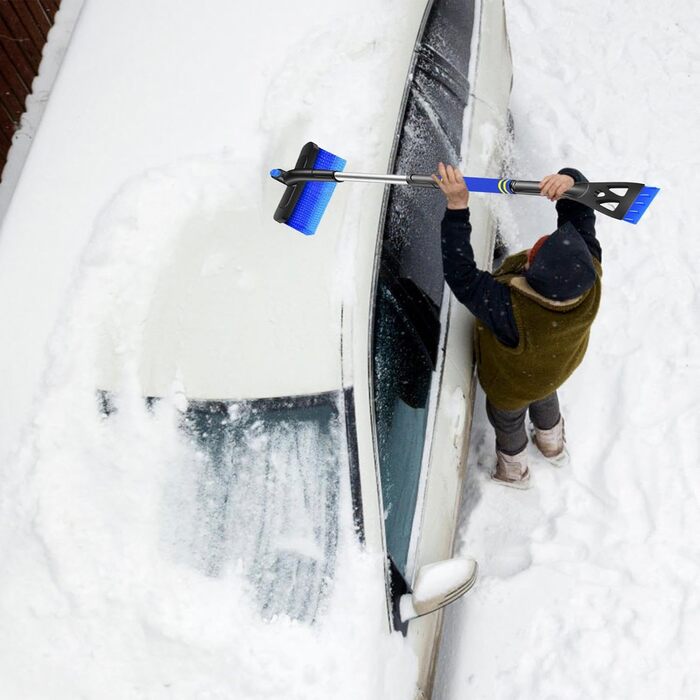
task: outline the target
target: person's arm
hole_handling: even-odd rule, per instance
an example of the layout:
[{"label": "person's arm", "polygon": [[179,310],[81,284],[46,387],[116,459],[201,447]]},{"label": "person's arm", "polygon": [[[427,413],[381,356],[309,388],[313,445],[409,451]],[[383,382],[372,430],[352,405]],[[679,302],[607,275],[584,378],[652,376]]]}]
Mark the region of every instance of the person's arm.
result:
[{"label": "person's arm", "polygon": [[470,242],[471,228],[468,205],[468,192],[460,171],[440,163],[438,169],[441,179],[434,178],[447,198],[447,208],[441,224],[441,242],[445,280],[457,299],[462,303],[487,327],[495,334],[499,341],[511,347],[518,346],[519,336],[512,308],[509,288],[495,280],[490,273],[478,269],[474,260],[473,249]]},{"label": "person's arm", "polygon": [[557,201],[556,208],[558,216],[557,227],[561,226],[568,222],[572,223],[583,239],[592,255],[600,262],[602,258],[601,245],[596,237],[595,224],[595,213],[590,207],[574,200],[561,199],[561,195],[575,183],[588,182],[585,176],[579,171],[573,168],[562,168],[557,175],[550,175],[544,178],[541,183],[541,192],[552,201]]}]

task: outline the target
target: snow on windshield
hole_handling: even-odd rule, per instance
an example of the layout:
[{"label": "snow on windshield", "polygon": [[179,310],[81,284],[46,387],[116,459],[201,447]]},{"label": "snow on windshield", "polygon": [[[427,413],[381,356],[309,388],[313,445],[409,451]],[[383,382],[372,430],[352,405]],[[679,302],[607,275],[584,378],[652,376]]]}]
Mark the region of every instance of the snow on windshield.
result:
[{"label": "snow on windshield", "polygon": [[243,403],[197,402],[188,405],[185,424],[194,449],[191,480],[197,485],[193,506],[180,523],[183,541],[191,541],[191,554],[197,567],[208,575],[217,576],[233,563],[245,573],[261,611],[266,619],[278,614],[309,622],[316,618],[320,605],[334,577],[338,531],[340,478],[348,479],[347,452],[338,409],[339,393],[293,399]]},{"label": "snow on windshield", "polygon": [[[83,10],[2,230],[2,314],[7,332],[0,349],[6,372],[0,422],[3,433],[0,502],[0,672],[3,696],[18,698],[132,697],[313,698],[410,697],[416,682],[416,659],[399,634],[388,634],[382,556],[361,551],[354,533],[347,478],[338,480],[338,538],[333,581],[316,622],[310,626],[282,613],[264,615],[233,547],[193,556],[193,515],[202,502],[188,436],[177,426],[187,406],[187,388],[176,372],[160,403],[147,409],[139,385],[138,364],[146,320],[153,311],[159,270],[171,256],[173,239],[183,227],[233,209],[269,221],[281,191],[267,176],[270,167],[287,165],[308,138],[371,171],[384,169],[396,115],[387,98],[387,84],[402,84],[423,3],[369,0],[342,6],[317,0],[302,4],[276,2],[251,9],[226,0],[198,3],[88,2]],[[325,232],[342,231],[346,238],[335,240],[343,264],[332,270],[340,291],[350,298],[355,291],[353,259],[366,188],[337,192]],[[107,420],[95,409],[95,389],[104,388],[98,368],[107,349],[115,355],[118,371],[109,388],[119,387],[119,410]],[[321,547],[300,523],[301,534],[282,544],[296,557],[316,555]],[[266,281],[240,269],[239,288],[254,297]],[[207,260],[205,273],[218,274],[222,250]],[[283,245],[270,244],[267,255],[282,256]],[[293,234],[279,226],[278,238]],[[344,223],[333,229],[333,215]]]},{"label": "snow on windshield", "polygon": [[[210,157],[150,172],[128,184],[103,212],[77,274],[61,322],[51,340],[51,365],[43,380],[43,395],[18,451],[2,467],[0,554],[4,566],[0,584],[0,668],[7,697],[198,697],[344,697],[367,697],[388,686],[399,697],[409,694],[415,679],[415,658],[400,636],[388,634],[382,557],[362,551],[354,529],[344,441],[345,427],[333,395],[302,401],[248,403],[190,402],[177,374],[160,402],[144,402],[139,367],[145,321],[169,243],[196,212],[202,219],[226,206],[246,206],[247,186],[230,187],[237,170],[228,160]],[[102,361],[107,345],[118,360],[112,414],[101,413],[95,391],[101,387]]]},{"label": "snow on windshield", "polygon": [[[177,490],[169,489],[169,506],[179,514],[165,538],[174,557],[210,576],[222,576],[231,566],[245,577],[250,599],[255,600],[262,617],[268,620],[282,614],[311,624],[322,613],[321,606],[333,585],[339,533],[341,479],[348,480],[348,456],[342,392],[319,395],[237,402],[189,401],[185,411],[170,412],[184,439],[177,475]],[[98,391],[98,402],[105,417],[116,416],[121,397]],[[145,403],[152,415],[158,409],[161,399],[148,398]],[[113,429],[119,433],[118,421],[110,420]]]}]

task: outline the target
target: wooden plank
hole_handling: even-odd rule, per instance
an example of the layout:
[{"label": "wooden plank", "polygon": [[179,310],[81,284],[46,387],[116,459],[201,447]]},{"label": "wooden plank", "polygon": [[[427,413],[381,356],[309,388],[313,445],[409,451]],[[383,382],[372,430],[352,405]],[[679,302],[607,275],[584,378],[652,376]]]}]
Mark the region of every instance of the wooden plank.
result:
[{"label": "wooden plank", "polygon": [[58,8],[56,4],[53,0],[38,0],[51,26],[53,25],[54,17],[56,12]]},{"label": "wooden plank", "polygon": [[3,81],[3,94],[7,95],[6,103],[11,103],[14,98],[19,107],[23,112],[24,104],[28,92],[19,75],[15,70],[11,62],[7,60],[6,54],[4,52],[4,46],[0,43],[0,75]]},{"label": "wooden plank", "polygon": [[[15,131],[19,117],[16,116],[16,109],[8,108],[5,103],[7,95],[5,94],[8,90],[2,76],[0,76],[0,166],[3,167],[7,159],[7,155],[12,143],[12,137]],[[14,96],[10,95],[10,102],[14,101]]]},{"label": "wooden plank", "polygon": [[60,7],[60,0],[46,0],[49,4],[53,11],[52,16],[51,14],[52,23],[55,18],[55,14],[59,11]]},{"label": "wooden plank", "polygon": [[19,127],[22,114],[24,110],[19,109],[14,97],[8,95],[3,91],[2,82],[0,78],[0,126],[7,129],[11,135]]},{"label": "wooden plank", "polygon": [[6,130],[9,129],[10,137],[16,128],[16,118],[14,113],[5,105],[2,83],[0,79],[0,129]]},{"label": "wooden plank", "polygon": [[13,130],[18,125],[23,112],[24,111],[13,94],[6,89],[6,84],[3,78],[0,75],[0,104],[4,112],[3,120],[10,122],[13,126]]},{"label": "wooden plank", "polygon": [[0,163],[5,163],[7,159],[8,153],[11,146],[11,138],[8,144],[7,136],[0,128]]},{"label": "wooden plank", "polygon": [[12,137],[14,133],[10,122],[6,122],[0,129],[0,146],[4,152],[4,159],[6,160],[8,152],[12,144]]},{"label": "wooden plank", "polygon": [[40,0],[44,10],[50,20],[53,21],[53,18],[58,8],[59,3],[56,2],[56,0]]},{"label": "wooden plank", "polygon": [[0,133],[2,133],[4,138],[0,139],[0,143],[4,143],[9,148],[13,134],[16,129],[16,123],[12,115],[6,109],[2,101],[2,95],[0,95]]},{"label": "wooden plank", "polygon": [[[7,59],[19,78],[23,83],[25,91],[29,92],[38,68],[38,61],[33,65],[20,46],[20,42],[12,39],[13,35],[11,27],[7,24],[4,13],[0,12],[0,44]],[[0,54],[0,60],[5,60]]]},{"label": "wooden plank", "polygon": [[22,102],[28,91],[28,87],[15,67],[12,60],[8,56],[5,50],[5,44],[0,41],[0,71],[13,94]]},{"label": "wooden plank", "polygon": [[18,8],[22,7],[33,20],[36,25],[40,30],[43,36],[47,35],[51,25],[51,22],[47,14],[45,13],[38,0],[26,0],[22,5],[18,5]]},{"label": "wooden plank", "polygon": [[46,37],[39,28],[33,18],[28,12],[26,8],[26,3],[21,0],[9,0],[9,2],[3,3],[8,8],[3,13],[13,32],[12,37],[26,36],[31,42],[33,60],[41,60],[42,51]]},{"label": "wooden plank", "polygon": [[10,133],[13,133],[17,126],[22,115],[17,113],[16,106],[8,106],[4,98],[6,96],[3,89],[3,82],[0,78],[0,121],[3,127],[8,126],[10,127]]},{"label": "wooden plank", "polygon": [[12,134],[6,132],[5,128],[0,128],[0,152],[3,164],[6,162],[8,153],[11,147],[12,143]]}]

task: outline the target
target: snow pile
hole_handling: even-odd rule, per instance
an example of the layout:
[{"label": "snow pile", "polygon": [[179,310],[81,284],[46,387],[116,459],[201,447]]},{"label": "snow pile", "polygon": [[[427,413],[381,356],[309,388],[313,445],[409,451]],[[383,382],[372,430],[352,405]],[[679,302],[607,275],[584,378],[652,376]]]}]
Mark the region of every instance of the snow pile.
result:
[{"label": "snow pile", "polygon": [[[309,0],[302,9],[279,0],[252,11],[228,0],[178,5],[176,13],[168,0],[109,2],[89,1],[85,4],[1,229],[0,240],[0,315],[11,330],[0,345],[0,364],[14,367],[3,379],[4,388],[14,397],[12,403],[0,404],[0,426],[7,441],[13,443],[32,413],[32,401],[39,393],[48,336],[59,320],[80,259],[102,211],[126,183],[193,157],[231,159],[234,148],[239,185],[246,181],[257,185],[250,207],[272,214],[281,194],[281,186],[267,175],[272,166],[290,167],[307,139],[364,167],[383,167],[389,148],[385,134],[392,131],[396,114],[386,112],[385,86],[397,56],[408,64],[407,37],[414,38],[396,0],[364,1],[343,8],[318,0]],[[361,208],[362,187],[335,193],[334,210],[343,221],[341,245],[351,246]],[[349,289],[351,269],[341,272]],[[22,294],[22,305],[9,302]]]},{"label": "snow pile", "polygon": [[[290,164],[307,138],[368,168],[385,149],[383,73],[406,29],[398,0],[365,0],[338,8],[322,0],[258,5],[253,12],[228,0],[178,5],[161,0],[87,1],[0,236],[0,314],[7,329],[0,350],[3,379],[0,515],[0,672],[6,697],[403,698],[413,692],[414,660],[399,635],[387,635],[378,563],[357,550],[345,491],[335,582],[322,619],[312,627],[283,616],[263,621],[236,560],[227,560],[213,577],[191,562],[187,524],[198,501],[189,469],[193,446],[177,428],[179,387],[150,413],[136,394],[134,365],[142,326],[170,242],[186,221],[224,206],[270,209],[280,190],[265,174],[270,166]],[[697,464],[700,431],[698,298],[693,267],[699,248],[689,196],[700,182],[688,155],[700,152],[694,120],[698,101],[698,17],[694,3],[684,0],[669,7],[625,1],[551,4],[508,0],[515,69],[513,108],[516,132],[513,176],[530,179],[572,164],[594,179],[638,179],[663,188],[639,227],[598,217],[605,273],[603,302],[586,361],[561,393],[573,463],[559,472],[532,454],[535,489],[527,493],[507,491],[488,482],[493,438],[479,399],[458,553],[478,558],[483,576],[475,591],[450,609],[435,696],[502,698],[698,697],[700,549]],[[130,321],[121,328],[124,400],[118,413],[106,420],[96,408],[97,363],[109,308]],[[547,203],[520,197],[509,202],[502,226],[512,248],[525,247],[554,225]],[[338,248],[348,250],[361,203],[360,188],[335,196],[336,211],[347,204]],[[344,292],[352,288],[352,269],[338,273]],[[267,46],[249,28],[265,26]],[[299,95],[294,78],[302,73],[307,90]],[[308,551],[308,542],[294,541],[288,547]],[[48,371],[45,349],[51,334]]]},{"label": "snow pile", "polygon": [[[347,478],[342,479],[341,531],[332,592],[317,625],[302,624],[282,614],[264,622],[242,570],[242,559],[222,559],[215,531],[219,521],[202,523],[202,479],[197,467],[196,447],[177,426],[182,400],[175,384],[172,395],[149,410],[139,395],[135,358],[139,356],[140,333],[159,272],[173,238],[196,211],[204,223],[207,213],[246,204],[252,195],[248,188],[231,186],[238,171],[231,162],[209,158],[155,171],[128,184],[101,215],[63,322],[52,340],[53,363],[46,379],[46,393],[20,457],[2,466],[0,553],[4,565],[0,585],[0,643],[4,689],[9,697],[147,697],[299,697],[349,697],[411,692],[410,672],[399,685],[385,686],[385,668],[410,668],[411,656],[398,635],[387,636],[381,601],[385,590],[379,565],[360,551],[352,531]],[[107,419],[98,409],[96,393],[102,332],[108,316],[121,318],[122,395],[116,412]],[[266,453],[251,445],[246,458],[265,461]],[[244,523],[236,522],[233,537],[246,537]],[[277,543],[281,548],[308,548],[308,543]],[[284,449],[278,444],[276,463],[284,459]],[[287,534],[293,537],[295,523],[288,524]],[[369,646],[378,652],[367,658]],[[203,538],[201,527],[212,530]],[[207,490],[204,499],[217,497]]]},{"label": "snow pile", "polygon": [[[700,493],[698,465],[700,427],[699,300],[694,266],[700,254],[700,240],[693,234],[694,204],[688,194],[700,186],[697,168],[689,156],[700,151],[696,121],[700,56],[696,39],[700,26],[696,4],[688,0],[672,5],[595,2],[557,5],[511,0],[507,4],[515,70],[512,106],[515,128],[515,176],[530,180],[572,164],[593,180],[635,180],[663,188],[641,223],[635,227],[598,216],[598,230],[603,249],[603,299],[586,360],[560,393],[572,460],[571,466],[559,471],[530,451],[535,489],[526,493],[503,489],[487,481],[493,459],[493,437],[479,396],[458,552],[477,557],[483,574],[474,592],[450,610],[436,694],[440,697],[539,698],[694,698],[700,696],[697,650],[700,643]],[[551,204],[516,198],[510,202],[505,231],[513,250],[525,248],[555,225]]]},{"label": "snow pile", "polygon": [[[386,146],[380,137],[384,105],[382,75],[399,37],[406,34],[396,0],[359,2],[338,21],[338,9],[319,0],[300,6],[277,2],[250,10],[227,0],[173,7],[166,1],[109,3],[87,0],[3,226],[0,242],[0,313],[8,332],[0,349],[4,395],[12,398],[0,407],[1,452],[0,469],[0,669],[4,696],[15,698],[196,698],[410,697],[415,683],[415,658],[400,634],[387,635],[383,563],[360,551],[353,531],[346,474],[341,480],[341,517],[334,580],[318,621],[310,626],[280,614],[265,620],[235,557],[219,563],[214,576],[191,546],[202,486],[196,480],[196,446],[177,428],[183,395],[176,381],[169,395],[149,411],[139,395],[136,376],[144,323],[173,240],[199,217],[204,227],[212,213],[247,208],[272,213],[281,188],[266,175],[272,165],[292,163],[300,145],[312,137],[331,150],[370,164]],[[107,419],[99,412],[95,394],[105,339],[117,338],[122,394],[117,412]],[[311,557],[318,551],[291,532],[284,548]],[[345,216],[338,247],[349,246],[356,218]],[[307,91],[297,94],[293,79],[302,72]],[[260,26],[271,45],[260,47]],[[348,286],[348,271],[343,270],[339,283]]]}]

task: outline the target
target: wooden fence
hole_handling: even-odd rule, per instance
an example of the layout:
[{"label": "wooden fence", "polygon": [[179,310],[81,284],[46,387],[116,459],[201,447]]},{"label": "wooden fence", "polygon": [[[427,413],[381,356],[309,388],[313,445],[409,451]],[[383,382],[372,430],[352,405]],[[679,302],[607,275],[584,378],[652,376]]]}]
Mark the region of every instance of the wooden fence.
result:
[{"label": "wooden fence", "polygon": [[37,73],[41,59],[42,50],[60,4],[60,0],[0,0],[0,172],[4,166],[12,140],[12,136],[20,123],[20,119],[25,110],[25,102],[27,95],[31,92],[32,82]]}]

